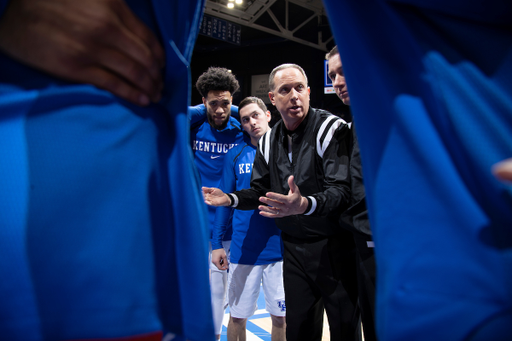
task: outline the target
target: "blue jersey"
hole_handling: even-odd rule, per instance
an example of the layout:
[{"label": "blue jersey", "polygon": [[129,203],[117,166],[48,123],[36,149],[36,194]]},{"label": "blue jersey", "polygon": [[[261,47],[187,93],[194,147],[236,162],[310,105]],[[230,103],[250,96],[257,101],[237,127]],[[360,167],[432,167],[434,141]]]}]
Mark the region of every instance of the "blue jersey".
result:
[{"label": "blue jersey", "polygon": [[[222,130],[218,130],[212,127],[208,122],[206,118],[206,110],[203,105],[194,107],[190,107],[188,111],[189,118],[191,121],[191,142],[196,166],[200,175],[202,186],[219,188],[221,178],[224,158],[230,149],[244,141],[244,135],[240,127],[240,123],[234,118],[230,117],[226,128]],[[215,218],[216,207],[208,206],[208,219],[211,232]],[[227,234],[226,240],[230,240],[230,234]],[[204,117],[201,119],[201,112]]]},{"label": "blue jersey", "polygon": [[[273,219],[264,217],[259,214],[259,210],[244,211],[240,210],[234,210],[230,207],[218,207],[212,237],[212,249],[221,249],[223,235],[228,228],[230,214],[233,210],[232,227],[232,240],[230,248],[230,261],[233,263],[253,265],[260,265],[272,263],[282,260],[282,245],[280,237],[280,232]],[[228,193],[250,187],[251,173],[256,151],[256,147],[251,144],[244,143],[230,150],[225,158],[220,188],[223,192]]]},{"label": "blue jersey", "polygon": [[377,335],[379,340],[473,340],[512,339],[512,186],[499,182],[491,173],[492,165],[512,155],[512,2],[500,0],[374,0],[370,1],[324,0],[342,60],[359,139],[369,213],[375,245],[377,268]]},{"label": "blue jersey", "polygon": [[[209,236],[204,206],[191,152],[187,116],[190,71],[189,64],[205,1],[125,0],[133,11],[160,39],[166,55],[165,84],[161,102],[143,108],[129,103],[92,85],[66,82],[22,64],[0,52],[0,339],[29,341],[124,338],[164,330],[178,334],[177,339],[214,340],[207,258]],[[8,1],[0,0],[0,16]]]}]

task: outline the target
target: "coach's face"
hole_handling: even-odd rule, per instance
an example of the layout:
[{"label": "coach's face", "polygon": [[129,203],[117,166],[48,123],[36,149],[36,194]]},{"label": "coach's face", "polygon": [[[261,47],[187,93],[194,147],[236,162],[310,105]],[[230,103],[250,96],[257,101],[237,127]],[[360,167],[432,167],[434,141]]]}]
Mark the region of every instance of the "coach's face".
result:
[{"label": "coach's face", "polygon": [[207,115],[208,121],[213,128],[220,130],[226,128],[231,112],[232,97],[229,91],[216,90],[212,90],[208,92],[206,99],[203,96],[203,103],[207,110]]},{"label": "coach's face", "polygon": [[310,90],[303,74],[296,68],[292,67],[280,70],[274,75],[274,88],[269,93],[269,97],[272,103],[280,113],[287,129],[291,131],[295,130],[305,118],[309,110]]}]

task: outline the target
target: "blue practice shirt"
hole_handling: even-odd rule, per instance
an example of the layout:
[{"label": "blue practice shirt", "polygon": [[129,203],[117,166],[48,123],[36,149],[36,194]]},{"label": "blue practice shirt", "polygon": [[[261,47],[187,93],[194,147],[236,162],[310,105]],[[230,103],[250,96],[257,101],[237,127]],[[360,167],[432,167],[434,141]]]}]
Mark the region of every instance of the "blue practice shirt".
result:
[{"label": "blue practice shirt", "polygon": [[[188,113],[191,124],[191,143],[196,166],[200,175],[202,186],[219,188],[221,178],[224,159],[229,150],[243,142],[244,135],[240,127],[240,123],[234,118],[230,117],[226,127],[222,130],[214,129],[208,122],[206,118],[206,110],[202,104],[201,105],[189,108]],[[215,217],[216,208],[212,206],[207,206],[210,231],[212,230]],[[230,234],[227,234],[225,240],[230,240]]]},{"label": "blue practice shirt", "polygon": [[[177,334],[176,340],[214,340],[207,260],[209,234],[199,181],[195,171],[190,144],[187,108],[190,95],[190,60],[201,19],[205,1],[127,0],[134,13],[160,38],[166,54],[165,83],[161,102],[142,109],[91,85],[66,82],[22,64],[0,52],[0,339],[29,341],[125,338],[162,331]],[[0,0],[0,11],[4,10],[8,0]]]},{"label": "blue practice shirt", "polygon": [[377,268],[377,294],[376,311],[378,340],[475,340],[512,339],[512,186],[499,181],[491,174],[491,167],[499,161],[512,157],[512,2],[500,0],[376,0],[368,1],[324,0],[341,57],[350,93],[352,111],[358,131],[369,214],[374,239]]},{"label": "blue practice shirt", "polygon": [[[229,226],[229,219],[233,210],[232,229],[232,240],[230,248],[230,262],[239,264],[258,265],[269,264],[282,260],[282,243],[280,237],[280,232],[273,219],[264,217],[259,214],[259,210],[244,211],[240,210],[235,210],[230,207],[218,207],[212,237],[212,249],[222,248],[222,238]],[[257,148],[251,144],[243,143],[230,150],[225,157],[220,188],[225,193],[230,193],[236,190],[250,188],[251,172]]]}]

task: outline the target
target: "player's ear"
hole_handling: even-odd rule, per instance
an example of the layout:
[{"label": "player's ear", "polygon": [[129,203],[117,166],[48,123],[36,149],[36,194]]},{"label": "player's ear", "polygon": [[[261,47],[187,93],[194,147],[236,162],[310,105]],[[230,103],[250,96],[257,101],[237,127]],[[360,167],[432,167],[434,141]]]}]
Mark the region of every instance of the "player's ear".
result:
[{"label": "player's ear", "polygon": [[271,120],[271,115],[270,111],[267,110],[265,114],[266,114],[267,122],[270,122]]}]

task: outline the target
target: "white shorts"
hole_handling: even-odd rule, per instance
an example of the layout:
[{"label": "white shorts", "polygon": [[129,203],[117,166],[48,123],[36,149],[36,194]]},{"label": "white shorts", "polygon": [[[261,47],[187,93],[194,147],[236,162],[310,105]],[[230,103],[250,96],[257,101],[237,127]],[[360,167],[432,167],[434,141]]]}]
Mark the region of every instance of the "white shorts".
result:
[{"label": "white shorts", "polygon": [[249,318],[257,311],[257,302],[262,285],[265,298],[266,309],[271,315],[278,316],[285,316],[286,308],[284,296],[283,275],[282,267],[283,261],[265,265],[254,265],[236,264],[232,263],[229,265],[228,280],[228,301],[231,316],[237,318]]}]

